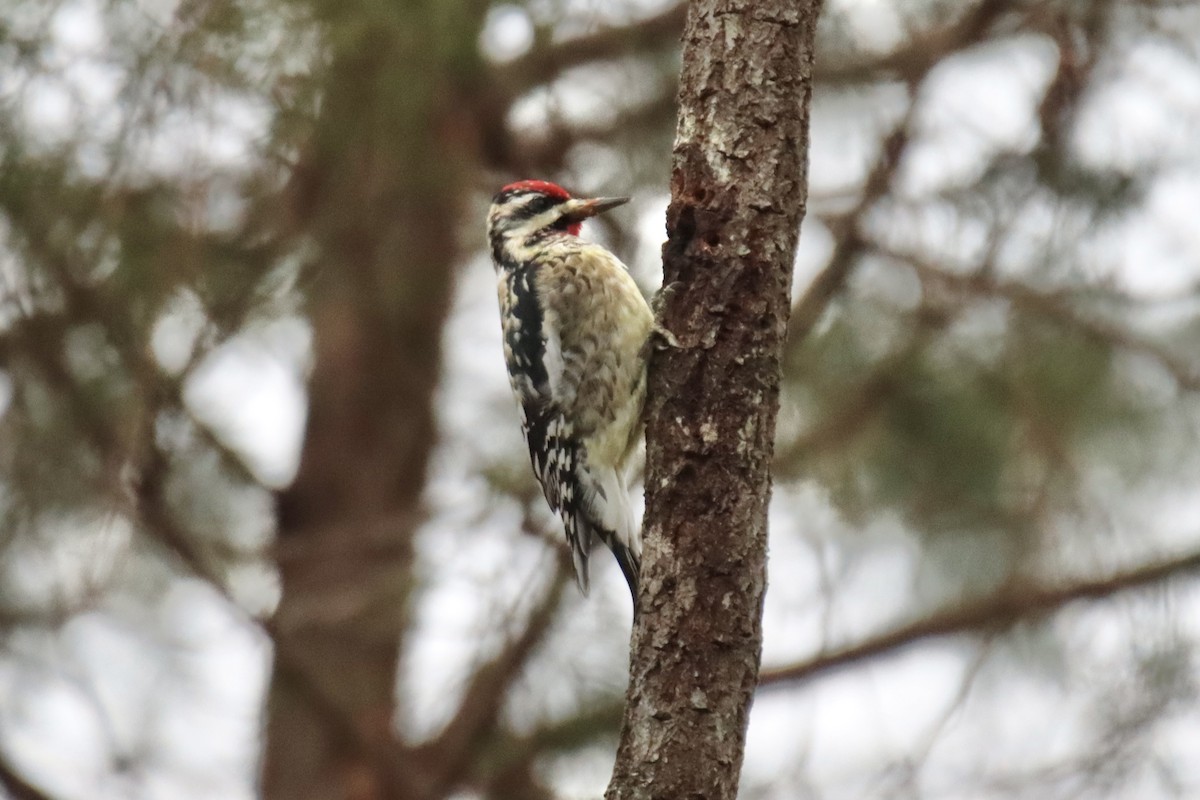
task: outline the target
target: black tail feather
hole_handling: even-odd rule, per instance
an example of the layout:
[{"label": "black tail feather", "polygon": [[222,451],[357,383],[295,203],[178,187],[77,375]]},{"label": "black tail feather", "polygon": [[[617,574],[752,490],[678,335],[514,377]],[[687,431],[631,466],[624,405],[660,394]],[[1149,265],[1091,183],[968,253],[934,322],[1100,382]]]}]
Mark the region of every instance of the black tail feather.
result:
[{"label": "black tail feather", "polygon": [[608,543],[624,576],[630,590],[635,614],[637,613],[640,581],[640,558],[629,548],[611,538]]},{"label": "black tail feather", "polygon": [[628,585],[633,603],[634,613],[638,611],[638,599],[640,580],[640,556],[628,546],[618,541],[616,534],[597,525],[589,517],[582,515],[573,516],[563,514],[567,530],[567,537],[578,584],[583,594],[587,597],[589,587],[588,564],[591,549],[597,540],[604,543],[612,552]]}]

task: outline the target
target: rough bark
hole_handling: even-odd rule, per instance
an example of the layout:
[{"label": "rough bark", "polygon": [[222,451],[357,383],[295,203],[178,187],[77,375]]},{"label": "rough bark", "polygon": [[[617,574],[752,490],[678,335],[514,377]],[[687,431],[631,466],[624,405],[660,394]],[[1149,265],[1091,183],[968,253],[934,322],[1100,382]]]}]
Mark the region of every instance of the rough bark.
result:
[{"label": "rough bark", "polygon": [[820,0],[697,0],[688,10],[664,262],[664,285],[670,286],[662,321],[682,346],[656,355],[651,366],[648,409],[645,547],[641,611],[634,627],[627,703],[609,798],[731,798],[736,795],[751,699],[757,682],[761,649],[761,611],[766,582],[767,512],[782,346],[787,327],[793,259],[806,200],[806,167],[813,36]]}]

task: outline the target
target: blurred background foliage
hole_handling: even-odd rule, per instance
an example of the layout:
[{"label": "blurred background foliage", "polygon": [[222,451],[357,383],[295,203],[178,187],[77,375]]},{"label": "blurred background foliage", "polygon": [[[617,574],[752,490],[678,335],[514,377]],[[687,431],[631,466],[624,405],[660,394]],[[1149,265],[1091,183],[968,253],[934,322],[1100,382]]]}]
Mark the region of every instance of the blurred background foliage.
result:
[{"label": "blurred background foliage", "polygon": [[[666,2],[427,0],[9,0],[0,14],[0,784],[13,798],[236,797],[277,796],[528,798],[596,796],[608,777],[623,687],[629,611],[619,574],[602,566],[588,602],[564,585],[557,530],[531,480],[501,362],[493,284],[481,224],[490,193],[514,178],[551,178],[582,194],[632,194],[632,209],[589,231],[620,253],[649,293],[658,285],[683,7]],[[826,0],[815,79],[810,201],[800,248],[777,453],[764,686],[753,713],[744,784],[747,798],[1197,797],[1200,522],[1200,408],[1200,6],[1176,0]]]}]

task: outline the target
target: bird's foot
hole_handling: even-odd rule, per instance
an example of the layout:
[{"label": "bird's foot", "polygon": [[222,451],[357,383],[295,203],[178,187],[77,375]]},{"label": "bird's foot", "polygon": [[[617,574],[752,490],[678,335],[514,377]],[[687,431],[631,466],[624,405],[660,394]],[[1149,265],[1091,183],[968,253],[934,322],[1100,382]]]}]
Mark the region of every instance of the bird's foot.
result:
[{"label": "bird's foot", "polygon": [[660,324],[656,323],[651,332],[651,336],[653,340],[654,347],[659,350],[674,349],[683,349],[683,346],[672,332]]},{"label": "bird's foot", "polygon": [[655,319],[658,320],[663,316],[668,299],[676,294],[682,289],[683,285],[682,281],[676,281],[662,286],[655,294],[651,302],[651,306]]}]

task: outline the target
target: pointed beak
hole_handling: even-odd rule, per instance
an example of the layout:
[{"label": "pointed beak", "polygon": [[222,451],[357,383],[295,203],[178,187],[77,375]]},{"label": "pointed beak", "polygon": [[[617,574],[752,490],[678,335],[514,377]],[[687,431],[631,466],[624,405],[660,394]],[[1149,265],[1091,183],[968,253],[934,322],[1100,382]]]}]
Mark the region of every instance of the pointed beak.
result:
[{"label": "pointed beak", "polygon": [[579,221],[589,218],[629,202],[630,197],[603,197],[599,198],[571,200],[572,208],[566,213],[572,220]]}]

